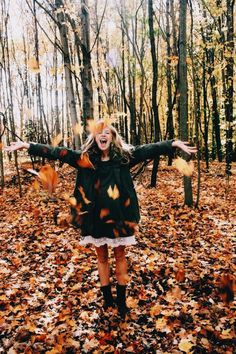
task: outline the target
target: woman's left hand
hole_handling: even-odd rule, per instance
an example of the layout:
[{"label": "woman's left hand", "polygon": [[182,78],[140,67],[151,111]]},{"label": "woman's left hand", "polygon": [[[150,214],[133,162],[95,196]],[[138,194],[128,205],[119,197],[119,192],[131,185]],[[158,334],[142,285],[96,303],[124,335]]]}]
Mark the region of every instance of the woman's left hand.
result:
[{"label": "woman's left hand", "polygon": [[173,141],[172,146],[173,147],[179,148],[180,149],[186,153],[190,155],[197,152],[197,148],[195,147],[193,147],[189,146],[189,142],[184,142],[180,140],[175,140],[177,141]]}]

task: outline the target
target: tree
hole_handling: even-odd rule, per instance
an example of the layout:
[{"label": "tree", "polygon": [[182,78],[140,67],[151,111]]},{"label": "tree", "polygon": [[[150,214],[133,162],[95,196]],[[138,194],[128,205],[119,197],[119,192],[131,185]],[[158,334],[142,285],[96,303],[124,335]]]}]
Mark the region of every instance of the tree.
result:
[{"label": "tree", "polygon": [[[180,6],[179,29],[179,95],[180,93],[179,102],[179,122],[180,120],[179,133],[180,139],[184,141],[188,141],[188,94],[187,73],[186,52],[187,54],[186,31],[186,20],[187,4],[187,0],[180,0]],[[189,206],[193,205],[192,187],[191,182],[191,177],[184,176],[184,203]],[[188,159],[185,155],[185,159]]]}]

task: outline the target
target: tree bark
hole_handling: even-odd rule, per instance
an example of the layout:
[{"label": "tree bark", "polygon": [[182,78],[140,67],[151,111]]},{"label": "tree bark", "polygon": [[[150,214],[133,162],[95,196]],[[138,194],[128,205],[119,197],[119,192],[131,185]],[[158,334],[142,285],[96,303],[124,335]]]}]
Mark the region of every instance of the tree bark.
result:
[{"label": "tree bark", "polygon": [[[187,0],[180,0],[180,15],[179,22],[180,20],[179,33],[179,91],[180,95],[179,100],[179,112],[180,122],[179,131],[180,139],[184,141],[188,141],[188,94],[187,75],[187,71],[186,54],[187,50],[186,41],[186,20],[187,4]],[[189,206],[192,206],[193,202],[191,179],[192,178],[184,176],[184,203]],[[184,155],[185,159],[188,158]]]},{"label": "tree bark", "polygon": [[[77,112],[76,107],[76,102],[72,78],[71,66],[71,62],[69,49],[68,38],[68,33],[66,21],[64,11],[64,4],[62,0],[55,0],[55,5],[58,10],[57,14],[58,26],[60,34],[61,41],[63,53],[64,65],[65,78],[66,86],[66,94],[71,120],[72,126],[76,126],[78,122]],[[80,144],[80,140],[79,135],[75,135],[74,140],[75,149],[79,149]]]},{"label": "tree bark", "polygon": [[[153,2],[152,0],[148,0],[148,13],[149,31],[150,43],[151,47],[152,67],[152,73],[153,71],[152,80],[152,107],[154,123],[154,139],[156,143],[160,138],[160,127],[158,110],[157,99],[157,92],[158,70],[158,64],[156,52],[156,48],[154,32],[153,15]],[[151,187],[155,187],[156,185],[157,172],[159,163],[159,159],[157,157],[154,161],[151,179]]]},{"label": "tree bark", "polygon": [[88,6],[88,0],[81,0],[81,15],[80,13],[81,20],[81,41],[82,57],[82,61],[83,67],[81,72],[82,90],[82,99],[83,117],[83,121],[85,125],[86,120],[90,118],[90,119],[94,118],[93,105],[93,97],[92,74],[91,58],[90,47],[90,22]]}]

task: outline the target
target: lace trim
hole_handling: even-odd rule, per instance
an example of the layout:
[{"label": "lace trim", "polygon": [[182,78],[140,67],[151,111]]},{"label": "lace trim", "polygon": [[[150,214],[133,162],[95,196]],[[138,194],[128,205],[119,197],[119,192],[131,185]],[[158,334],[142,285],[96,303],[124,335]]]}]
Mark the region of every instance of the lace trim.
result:
[{"label": "lace trim", "polygon": [[135,236],[123,237],[112,239],[104,237],[98,239],[94,238],[91,236],[84,236],[80,241],[79,243],[82,245],[85,245],[90,243],[98,247],[102,246],[106,244],[109,246],[116,247],[123,245],[121,246],[127,246],[136,244]]}]

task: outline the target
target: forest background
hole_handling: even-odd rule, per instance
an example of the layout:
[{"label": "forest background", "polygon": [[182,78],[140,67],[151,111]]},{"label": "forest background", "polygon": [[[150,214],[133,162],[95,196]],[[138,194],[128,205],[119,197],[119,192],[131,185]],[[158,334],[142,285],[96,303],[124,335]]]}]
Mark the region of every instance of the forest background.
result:
[{"label": "forest background", "polygon": [[[43,351],[49,353],[103,351],[153,352],[211,352],[232,353],[234,342],[232,301],[234,288],[232,255],[235,227],[235,194],[234,190],[236,150],[235,123],[235,0],[229,0],[131,0],[88,0],[74,1],[2,0],[0,6],[0,143],[2,254],[2,282],[0,326],[3,330],[1,351],[10,353]],[[93,253],[78,246],[76,233],[68,226],[64,208],[70,197],[59,197],[60,214],[51,197],[39,192],[39,185],[32,181],[29,160],[24,153],[8,155],[2,150],[4,146],[17,139],[78,148],[86,138],[86,125],[90,118],[113,117],[116,126],[126,141],[134,145],[175,138],[189,141],[198,147],[197,161],[198,170],[193,177],[193,186],[198,198],[193,199],[192,182],[188,172],[184,179],[184,204],[198,206],[199,210],[182,207],[182,192],[177,185],[164,183],[164,190],[160,185],[172,170],[170,159],[166,167],[160,162],[159,208],[155,199],[155,189],[146,191],[143,186],[156,186],[156,174],[160,161],[156,161],[143,173],[139,194],[143,216],[140,234],[143,238],[140,247],[146,242],[152,254],[144,253],[145,260],[134,250],[130,251],[134,276],[131,280],[132,294],[138,297],[140,302],[130,299],[130,306],[134,311],[130,322],[120,325],[118,333],[110,324],[97,331],[99,320],[93,301],[96,294],[82,277],[81,272],[91,272],[76,262],[90,256],[92,282],[96,283]],[[47,262],[59,265],[59,269],[50,268],[53,284],[49,278],[40,286],[40,277],[33,265],[34,253],[26,251],[34,247],[41,270],[48,272],[44,252],[56,252]],[[69,192],[72,186],[71,171],[57,165],[59,177],[64,178]],[[80,294],[89,290],[89,304],[82,300],[82,314],[73,308],[78,304],[74,291]],[[163,241],[170,255],[166,258],[161,240],[149,242],[146,233],[154,237],[157,232],[165,234]],[[147,290],[139,284],[138,272],[153,285]],[[142,332],[148,334],[149,342],[142,344]],[[193,299],[182,298],[187,288]],[[155,303],[160,294],[164,302],[160,306]],[[158,290],[152,282],[153,276],[159,281]],[[179,314],[176,310],[181,301],[184,305]],[[131,323],[136,321],[141,325],[139,331]],[[139,177],[145,166],[134,172]],[[148,256],[152,262],[145,271]],[[63,301],[54,295],[61,291]],[[156,222],[157,212],[161,215],[160,223]],[[210,256],[207,247],[213,247],[214,251]],[[154,249],[155,242],[159,249],[159,256]],[[163,265],[155,270],[159,259]],[[144,305],[144,310],[136,309],[139,304]],[[11,216],[6,205],[13,207]],[[41,167],[36,162],[34,173]],[[59,195],[64,189],[59,182]],[[43,232],[42,225],[49,231],[47,235]],[[166,228],[169,219],[171,234]],[[213,262],[218,259],[219,263],[213,267]],[[33,292],[35,301],[29,300]],[[24,296],[23,304],[17,301]],[[54,301],[54,311],[49,304]],[[28,225],[33,217],[34,225]],[[179,169],[184,172],[185,164]],[[29,236],[32,244],[27,244]]]}]

